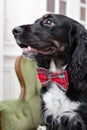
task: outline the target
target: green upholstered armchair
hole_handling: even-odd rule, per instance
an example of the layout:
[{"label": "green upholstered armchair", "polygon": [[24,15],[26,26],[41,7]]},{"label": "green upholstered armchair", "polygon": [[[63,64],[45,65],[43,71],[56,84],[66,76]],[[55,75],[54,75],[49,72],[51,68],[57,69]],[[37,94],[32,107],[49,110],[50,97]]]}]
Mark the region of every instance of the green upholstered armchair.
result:
[{"label": "green upholstered armchair", "polygon": [[0,130],[34,130],[36,129],[38,125],[42,123],[41,119],[40,102],[40,93],[39,95],[41,85],[39,81],[37,76],[36,67],[37,67],[36,62],[23,57],[24,56],[19,56],[16,61],[15,67],[16,71],[21,87],[21,91],[20,98],[15,100],[11,100],[5,101],[0,102]]}]

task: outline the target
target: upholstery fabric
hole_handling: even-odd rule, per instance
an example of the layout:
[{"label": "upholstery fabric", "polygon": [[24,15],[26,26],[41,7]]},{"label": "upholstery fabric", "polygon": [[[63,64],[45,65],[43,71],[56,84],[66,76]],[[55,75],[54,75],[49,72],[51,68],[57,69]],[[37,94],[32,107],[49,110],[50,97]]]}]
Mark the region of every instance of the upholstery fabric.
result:
[{"label": "upholstery fabric", "polygon": [[25,82],[26,88],[26,94],[23,100],[18,99],[14,100],[12,100],[4,101],[0,102],[0,112],[2,112],[1,120],[2,130],[34,130],[36,129],[38,125],[42,123],[41,116],[40,99],[40,91],[41,85],[38,79],[36,69],[37,66],[35,61],[29,60],[26,58],[22,58],[21,65],[21,71]]}]

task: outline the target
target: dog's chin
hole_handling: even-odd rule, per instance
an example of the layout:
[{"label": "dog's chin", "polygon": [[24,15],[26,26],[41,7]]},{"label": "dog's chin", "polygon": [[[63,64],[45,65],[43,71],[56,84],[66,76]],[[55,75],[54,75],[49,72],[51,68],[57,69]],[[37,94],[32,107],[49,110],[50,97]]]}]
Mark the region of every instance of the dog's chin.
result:
[{"label": "dog's chin", "polygon": [[41,50],[33,48],[29,46],[28,47],[24,48],[26,47],[22,48],[23,52],[23,54],[24,56],[29,58],[35,60],[35,56],[39,54],[45,55],[46,56],[50,56],[55,52],[56,48],[54,47],[44,48],[46,49]]}]

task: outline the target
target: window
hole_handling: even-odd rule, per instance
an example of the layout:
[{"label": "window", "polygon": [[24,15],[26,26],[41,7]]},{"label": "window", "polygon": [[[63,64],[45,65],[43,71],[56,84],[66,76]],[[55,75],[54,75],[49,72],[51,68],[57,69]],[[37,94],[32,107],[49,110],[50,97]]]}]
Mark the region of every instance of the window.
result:
[{"label": "window", "polygon": [[66,15],[66,1],[64,0],[60,0],[59,3],[59,13],[65,15]]},{"label": "window", "polygon": [[86,0],[80,0],[80,4],[81,2],[80,7],[80,20],[83,22],[87,21],[86,20]]},{"label": "window", "polygon": [[47,11],[49,12],[53,12],[61,14],[66,15],[66,3],[67,5],[66,1],[68,0],[47,0]]},{"label": "window", "polygon": [[47,11],[50,12],[54,12],[55,10],[55,0],[47,0]]},{"label": "window", "polygon": [[86,3],[86,0],[81,0],[81,3]]},{"label": "window", "polygon": [[86,17],[85,18],[86,14],[85,15],[86,12],[84,7],[81,7],[80,10],[80,20],[85,21],[85,19]]}]

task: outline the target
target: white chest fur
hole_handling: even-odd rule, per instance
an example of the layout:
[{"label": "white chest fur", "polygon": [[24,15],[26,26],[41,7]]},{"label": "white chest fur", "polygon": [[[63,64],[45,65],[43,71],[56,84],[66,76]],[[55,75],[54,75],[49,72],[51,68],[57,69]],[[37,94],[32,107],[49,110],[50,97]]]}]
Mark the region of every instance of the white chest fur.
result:
[{"label": "white chest fur", "polygon": [[[55,83],[52,83],[49,90],[42,96],[45,103],[45,110],[46,110],[44,114],[45,117],[43,118],[45,118],[50,115],[52,115],[54,119],[58,117],[60,117],[64,115],[69,116],[69,118],[73,118],[71,117],[76,116],[76,113],[73,111],[75,110],[79,107],[80,103],[78,102],[74,102],[69,99],[66,95],[65,92],[64,92],[60,89],[58,87]],[[50,71],[55,72],[53,71],[58,71],[58,69],[56,69],[56,67],[53,61],[52,60],[50,67],[51,65],[51,67]]]},{"label": "white chest fur", "polygon": [[53,84],[52,82],[52,85],[50,89],[47,91],[49,92],[47,92],[43,95],[43,99],[46,105],[45,104],[45,109],[46,109],[45,113],[44,113],[46,117],[50,115],[54,115],[53,116],[54,119],[58,117],[60,117],[64,115],[66,115],[70,117],[75,116],[74,110],[78,108],[79,107],[79,103],[75,102],[71,102],[67,97],[64,92],[59,89],[54,82]]}]

